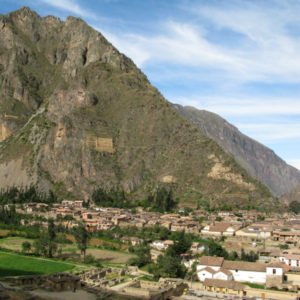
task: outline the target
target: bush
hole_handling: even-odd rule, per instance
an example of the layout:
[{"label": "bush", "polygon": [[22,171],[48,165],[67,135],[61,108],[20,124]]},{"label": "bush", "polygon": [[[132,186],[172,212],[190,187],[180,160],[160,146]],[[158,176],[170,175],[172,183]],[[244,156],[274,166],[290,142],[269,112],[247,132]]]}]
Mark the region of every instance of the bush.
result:
[{"label": "bush", "polygon": [[95,263],[95,257],[93,255],[89,254],[85,256],[84,263],[87,264],[91,264]]},{"label": "bush", "polygon": [[31,243],[27,241],[24,241],[22,244],[22,252],[24,252],[25,253],[30,251],[31,247]]},{"label": "bush", "polygon": [[287,244],[282,244],[278,247],[280,247],[280,249],[284,250],[285,249],[289,249],[289,245]]}]

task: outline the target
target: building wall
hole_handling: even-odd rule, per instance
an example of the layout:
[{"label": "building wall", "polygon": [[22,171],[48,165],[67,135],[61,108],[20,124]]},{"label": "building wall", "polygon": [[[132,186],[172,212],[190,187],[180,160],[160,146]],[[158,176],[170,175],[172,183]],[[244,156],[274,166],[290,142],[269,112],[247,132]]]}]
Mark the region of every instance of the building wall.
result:
[{"label": "building wall", "polygon": [[233,277],[235,281],[246,282],[256,283],[260,283],[264,284],[266,281],[266,272],[259,272],[251,271],[237,270],[237,273],[236,270],[230,270],[232,273]]},{"label": "building wall", "polygon": [[124,288],[124,290],[128,296],[129,295],[135,296],[137,297],[141,296],[142,297],[149,297],[150,293],[149,291],[144,289],[133,287],[128,287]]},{"label": "building wall", "polygon": [[287,281],[299,283],[297,284],[300,284],[300,274],[296,273],[286,273],[287,279]]},{"label": "building wall", "polygon": [[[267,275],[272,275],[276,275],[283,276],[283,270],[282,268],[278,268],[268,267],[266,268],[267,272]],[[273,272],[273,270],[275,270],[275,274]]]},{"label": "building wall", "polygon": [[221,272],[214,274],[213,278],[215,279],[226,280],[231,280],[232,276],[229,276]]},{"label": "building wall", "polygon": [[266,282],[266,287],[269,288],[273,288],[282,289],[283,277],[284,276],[274,275],[267,275]]},{"label": "building wall", "polygon": [[200,281],[203,281],[207,278],[211,279],[213,278],[213,274],[210,273],[206,271],[200,271],[196,274],[198,274],[198,277]]},{"label": "building wall", "polygon": [[268,298],[282,300],[295,300],[297,295],[298,294],[293,293],[283,292],[269,290],[255,289],[247,289],[247,296],[254,297],[263,298]]},{"label": "building wall", "polygon": [[241,230],[237,231],[236,230],[235,236],[238,236],[248,238],[256,238],[258,237],[258,233],[255,233],[245,232]]},{"label": "building wall", "polygon": [[299,260],[293,259],[289,260],[288,258],[284,257],[280,257],[280,261],[285,263],[287,265],[294,267],[300,267],[300,257]]}]

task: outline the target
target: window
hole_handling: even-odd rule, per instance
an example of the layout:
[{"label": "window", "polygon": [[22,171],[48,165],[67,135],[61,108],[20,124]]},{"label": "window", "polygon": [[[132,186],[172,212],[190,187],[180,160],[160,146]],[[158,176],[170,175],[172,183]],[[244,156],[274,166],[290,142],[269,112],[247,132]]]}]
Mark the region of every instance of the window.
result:
[{"label": "window", "polygon": [[273,269],[273,274],[276,274],[276,269]]},{"label": "window", "polygon": [[237,268],[235,271],[236,272],[238,272]]}]

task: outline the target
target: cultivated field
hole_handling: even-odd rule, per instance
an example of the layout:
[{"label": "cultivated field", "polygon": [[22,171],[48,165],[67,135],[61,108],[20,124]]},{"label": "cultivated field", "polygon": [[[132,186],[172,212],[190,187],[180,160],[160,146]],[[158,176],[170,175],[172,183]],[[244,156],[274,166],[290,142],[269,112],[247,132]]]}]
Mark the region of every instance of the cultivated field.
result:
[{"label": "cultivated field", "polygon": [[29,239],[21,237],[8,237],[0,239],[0,245],[1,247],[16,251],[21,251],[22,249],[22,243],[26,241],[30,242],[32,245],[34,240],[33,239]]},{"label": "cultivated field", "polygon": [[[92,255],[94,258],[103,262],[118,264],[125,264],[129,261],[128,260],[134,257],[136,257],[136,255],[124,252],[125,251],[118,251],[102,249],[88,248],[86,252],[86,255]],[[75,253],[79,256],[80,252],[76,247],[67,247],[63,249],[63,254]]]},{"label": "cultivated field", "polygon": [[10,231],[11,230],[0,229],[0,237],[4,237],[7,236],[7,235]]},{"label": "cultivated field", "polygon": [[73,269],[76,266],[68,263],[58,262],[49,259],[37,258],[31,257],[10,253],[0,251],[0,277],[9,276],[15,276],[37,274],[44,274],[60,272],[68,271]]},{"label": "cultivated field", "polygon": [[89,254],[93,255],[96,259],[101,259],[99,260],[113,263],[119,263],[124,264],[122,263],[127,263],[130,258],[136,257],[135,255],[127,253],[124,253],[120,251],[116,251],[97,249],[87,249],[87,254]]}]

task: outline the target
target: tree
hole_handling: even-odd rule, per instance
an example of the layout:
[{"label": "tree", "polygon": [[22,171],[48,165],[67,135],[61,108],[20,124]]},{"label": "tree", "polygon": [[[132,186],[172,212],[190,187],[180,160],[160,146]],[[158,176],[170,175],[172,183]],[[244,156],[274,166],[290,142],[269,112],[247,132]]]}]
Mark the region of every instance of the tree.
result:
[{"label": "tree", "polygon": [[131,259],[130,259],[129,263],[130,265],[134,265],[140,267],[141,267],[151,262],[151,258],[150,249],[148,246],[142,246],[134,250],[134,253],[138,256]]},{"label": "tree", "polygon": [[35,253],[39,255],[48,256],[48,250],[49,238],[47,233],[44,233],[40,235],[40,237],[36,240],[35,240],[33,245],[35,250]]},{"label": "tree", "polygon": [[246,253],[245,252],[243,248],[241,250],[241,260],[245,261],[254,262],[258,259],[259,255],[253,251],[251,250],[248,254]]},{"label": "tree", "polygon": [[84,260],[88,243],[91,237],[90,233],[86,230],[84,224],[80,223],[76,228],[75,226],[74,233],[75,239],[79,250],[81,251],[81,256],[83,253]]},{"label": "tree", "polygon": [[49,219],[48,222],[48,229],[47,231],[42,233],[39,238],[35,241],[33,245],[36,253],[45,256],[52,258],[57,249],[57,243],[56,238],[55,225],[53,219]]},{"label": "tree", "polygon": [[177,257],[173,257],[168,255],[160,255],[157,260],[157,264],[150,266],[149,269],[150,273],[154,274],[154,277],[157,279],[161,277],[165,277],[178,278],[178,277],[183,278],[185,274],[186,270],[185,265],[181,264],[181,260]]},{"label": "tree", "polygon": [[289,210],[296,214],[298,214],[300,211],[300,202],[296,201],[292,201],[289,205]]},{"label": "tree", "polygon": [[210,240],[208,247],[208,255],[211,256],[215,256],[227,258],[228,257],[228,253],[221,245],[217,243],[212,240]]},{"label": "tree", "polygon": [[235,251],[231,252],[230,251],[228,258],[228,260],[233,260],[233,261],[239,258],[238,253]]},{"label": "tree", "polygon": [[181,232],[177,232],[178,236],[177,239],[172,246],[168,247],[167,252],[167,254],[171,256],[175,256],[179,257],[181,253],[182,254],[186,252],[186,251],[190,249],[192,242],[190,238],[188,238],[184,231],[179,231]]},{"label": "tree", "polygon": [[[162,212],[166,212],[171,211],[175,206],[176,208],[177,202],[173,199],[173,195],[172,190],[169,190],[169,192],[166,188],[162,187],[160,188],[158,188],[154,196],[154,203],[149,203],[155,211],[156,210]],[[150,196],[148,199],[150,199],[152,200]]]},{"label": "tree", "polygon": [[190,280],[191,284],[191,289],[192,287],[192,283],[193,279],[195,279],[197,272],[197,266],[199,262],[198,261],[197,259],[196,261],[194,261],[191,267],[186,274],[186,279],[189,280]]},{"label": "tree", "polygon": [[57,246],[55,240],[56,237],[55,228],[54,220],[53,219],[49,219],[48,222],[48,236],[49,240],[48,249],[48,254],[51,259],[53,257],[53,253],[54,249],[57,249]]},{"label": "tree", "polygon": [[27,241],[24,241],[22,244],[22,252],[24,252],[25,253],[30,251],[31,247],[31,243]]}]

